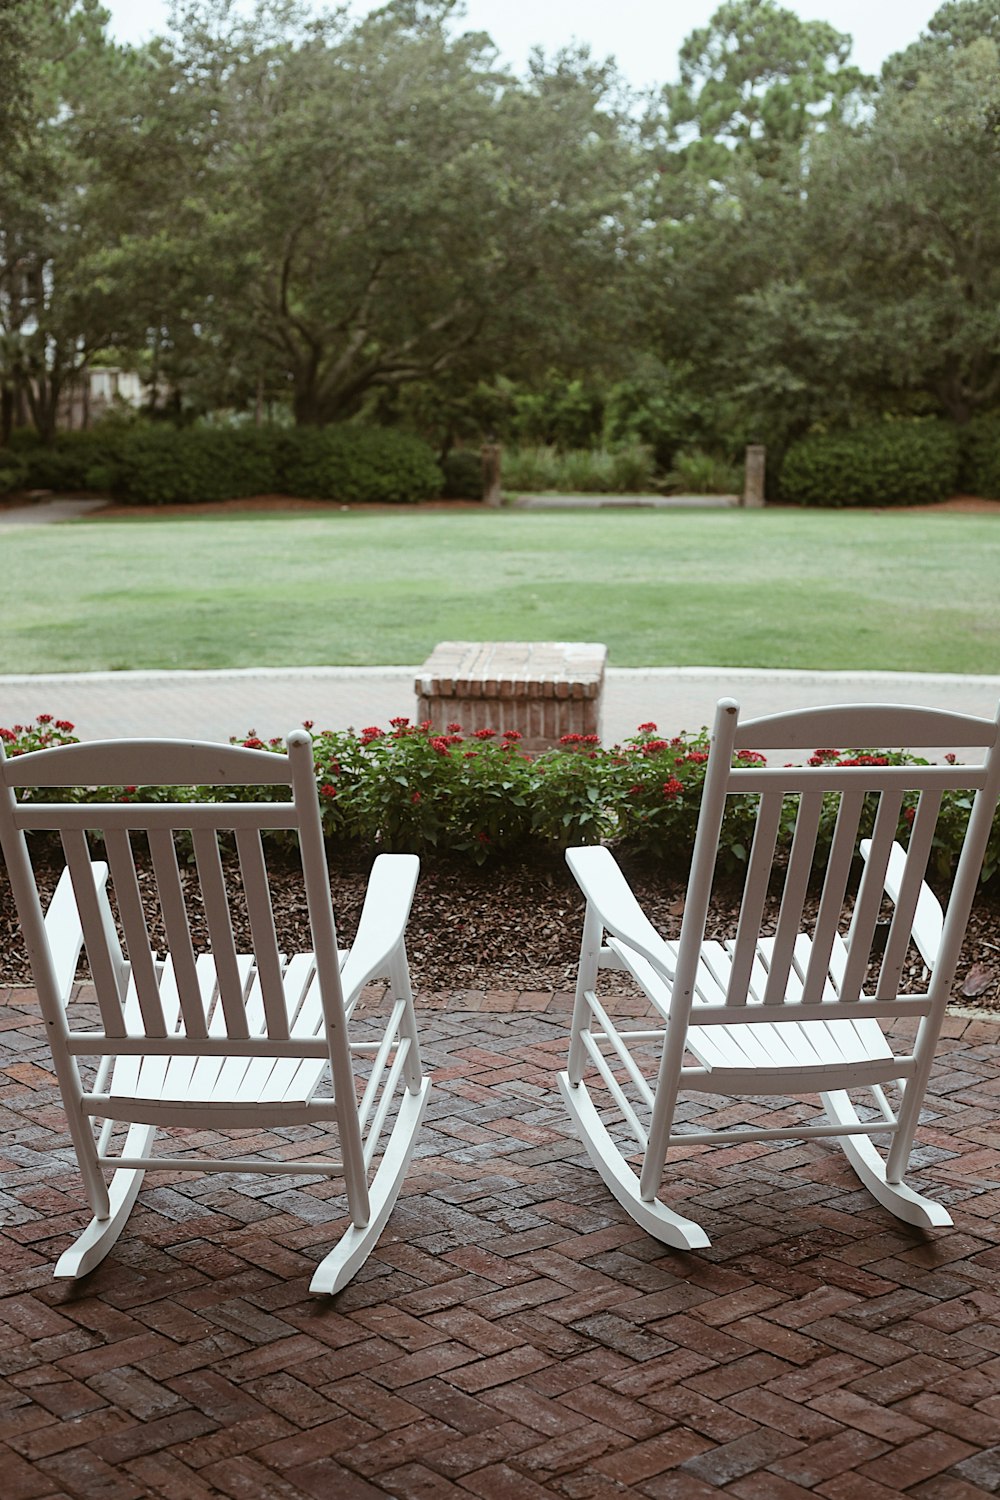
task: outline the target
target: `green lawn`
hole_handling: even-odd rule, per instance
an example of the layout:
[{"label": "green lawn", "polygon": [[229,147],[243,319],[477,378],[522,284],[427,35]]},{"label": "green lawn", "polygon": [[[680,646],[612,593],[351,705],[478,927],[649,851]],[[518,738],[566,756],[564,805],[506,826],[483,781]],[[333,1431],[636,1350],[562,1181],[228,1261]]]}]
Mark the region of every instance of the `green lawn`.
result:
[{"label": "green lawn", "polygon": [[417,664],[443,639],[597,640],[607,644],[612,666],[699,665],[816,669],[877,669],[991,673],[1000,671],[1000,525],[992,515],[788,510],[733,512],[608,511],[552,513],[291,512],[162,519],[150,516],[0,531],[5,591],[0,641],[3,672],[349,664]]}]

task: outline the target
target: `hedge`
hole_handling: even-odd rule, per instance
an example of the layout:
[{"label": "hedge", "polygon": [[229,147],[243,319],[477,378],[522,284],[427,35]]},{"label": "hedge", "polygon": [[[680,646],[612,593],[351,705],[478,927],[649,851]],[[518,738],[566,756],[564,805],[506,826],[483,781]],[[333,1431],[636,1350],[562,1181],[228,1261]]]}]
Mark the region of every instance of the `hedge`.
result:
[{"label": "hedge", "polygon": [[791,445],[785,456],[780,477],[781,499],[808,505],[877,505],[930,502],[946,498],[957,490],[961,468],[961,446],[957,428],[941,420],[885,421],[844,433],[811,436]]},{"label": "hedge", "polygon": [[[708,754],[708,731],[662,739],[651,722],[617,746],[601,747],[596,736],[568,734],[557,748],[530,758],[520,750],[518,733],[479,729],[466,738],[456,723],[440,731],[396,717],[387,728],[314,733],[314,760],[325,834],[335,843],[378,850],[455,855],[481,864],[502,855],[526,858],[535,850],[609,841],[680,870],[686,869],[693,846]],[[217,800],[215,788],[108,787],[34,792],[36,800],[107,801]],[[753,834],[757,798],[737,795],[728,800],[720,851],[720,869],[731,874],[745,865]],[[935,874],[948,877],[963,839],[969,804],[964,792],[945,792],[935,848]],[[42,714],[34,725],[0,729],[5,754],[14,755],[75,741],[73,724]],[[808,764],[926,764],[904,752],[821,750]],[[832,840],[840,800],[831,794],[824,799],[819,840],[821,848]],[[1000,815],[998,811],[984,863],[982,880],[990,880],[1000,865]],[[898,837],[906,843],[916,798],[909,793],[900,811]],[[794,799],[789,800],[778,836],[787,851],[794,830]],[[253,731],[231,742],[281,752],[283,740],[262,741]],[[268,793],[259,789],[228,788],[229,800],[252,800]],[[765,763],[757,752],[741,751],[736,759],[755,764]],[[272,789],[276,800],[288,798],[285,787]]]},{"label": "hedge", "polygon": [[338,426],[286,430],[280,434],[278,480],[282,493],[313,498],[360,502],[412,502],[432,498],[441,492],[443,477],[429,446],[419,438],[393,429]]},{"label": "hedge", "polygon": [[977,414],[961,431],[962,445],[962,462],[961,485],[967,493],[986,498],[1000,498],[1000,411]]},{"label": "hedge", "polygon": [[87,431],[59,433],[52,445],[44,446],[32,435],[16,434],[12,447],[0,451],[0,490],[7,472],[12,478],[4,487],[107,491],[128,505],[157,505],[208,502],[272,493],[349,502],[407,502],[431,498],[440,493],[443,478],[429,446],[416,437],[391,429],[338,426],[316,429],[173,427],[137,423],[133,425],[103,424]]}]

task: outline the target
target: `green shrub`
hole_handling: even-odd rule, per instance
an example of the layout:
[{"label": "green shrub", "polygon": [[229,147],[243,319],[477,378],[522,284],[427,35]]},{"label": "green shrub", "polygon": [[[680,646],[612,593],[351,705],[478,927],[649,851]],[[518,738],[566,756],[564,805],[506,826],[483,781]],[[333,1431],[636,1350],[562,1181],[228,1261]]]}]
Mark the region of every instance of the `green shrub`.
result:
[{"label": "green shrub", "polygon": [[0,496],[27,487],[28,467],[22,456],[3,447],[0,451]]},{"label": "green shrub", "polygon": [[282,433],[280,488],[289,495],[346,502],[415,502],[440,495],[443,477],[429,446],[420,439],[392,428],[364,428],[345,425],[314,429],[300,428]]},{"label": "green shrub", "polygon": [[181,429],[165,426],[149,426],[132,429],[123,442],[118,461],[116,491],[127,504],[156,505],[210,502],[276,491],[280,434],[272,429],[229,429],[195,428]]},{"label": "green shrub", "polygon": [[647,492],[654,487],[654,470],[651,450],[641,443],[629,443],[615,449],[575,449],[562,452],[551,446],[503,449],[501,479],[505,492],[603,493],[614,494]]},{"label": "green shrub", "polygon": [[960,446],[957,432],[952,424],[937,420],[879,422],[844,434],[813,435],[791,445],[785,456],[780,477],[781,498],[797,503],[822,505],[916,503],[937,501],[955,492],[959,476]]},{"label": "green shrub", "polygon": [[484,486],[482,456],[477,450],[457,448],[450,451],[441,463],[443,482],[441,493],[444,498],[454,499],[477,500],[482,499]]},{"label": "green shrub", "polygon": [[696,449],[676,452],[671,468],[666,477],[666,484],[669,491],[676,494],[708,494],[737,495],[742,494],[743,478],[741,467],[725,459]]},{"label": "green shrub", "polygon": [[[457,723],[439,730],[399,717],[389,727],[314,733],[314,760],[325,834],[333,841],[374,849],[451,854],[482,863],[498,855],[530,856],[532,851],[611,840],[626,853],[633,852],[682,872],[691,860],[708,756],[708,733],[660,738],[653,723],[644,724],[620,745],[602,747],[592,735],[567,734],[556,748],[535,757],[523,755],[515,730],[501,736],[486,727],[464,737]],[[722,832],[719,869],[733,874],[746,864],[754,828],[756,796],[729,797]],[[934,854],[934,871],[946,881],[961,846],[971,801],[966,792],[944,792]],[[43,713],[34,724],[0,728],[5,755],[11,756],[76,741],[73,724]],[[162,801],[178,794],[173,788],[105,788],[35,791],[36,799],[86,803],[109,800]],[[809,765],[924,764],[906,752],[816,750]],[[838,797],[824,797],[817,847],[830,847],[838,813]],[[1000,810],[986,850],[982,881],[993,879],[1000,868]],[[286,799],[287,788],[229,788],[230,800]],[[779,848],[790,848],[797,798],[790,797],[779,830]],[[252,731],[232,743],[279,752],[285,748],[279,737],[265,743]],[[905,846],[914,812],[912,796],[901,808],[897,836]],[[181,800],[213,800],[216,789],[181,789]],[[766,763],[757,752],[740,751],[736,761],[749,765]],[[862,818],[862,833],[871,828],[872,808]],[[268,835],[282,843],[289,835]]]},{"label": "green shrub", "polygon": [[967,493],[986,498],[1000,498],[1000,411],[978,414],[961,431],[962,457],[961,485]]},{"label": "green shrub", "polygon": [[117,480],[118,464],[122,446],[130,429],[119,423],[107,423],[86,430],[59,432],[51,444],[43,444],[35,433],[20,430],[12,435],[11,447],[24,467],[24,487],[64,492],[84,490],[114,490]]}]

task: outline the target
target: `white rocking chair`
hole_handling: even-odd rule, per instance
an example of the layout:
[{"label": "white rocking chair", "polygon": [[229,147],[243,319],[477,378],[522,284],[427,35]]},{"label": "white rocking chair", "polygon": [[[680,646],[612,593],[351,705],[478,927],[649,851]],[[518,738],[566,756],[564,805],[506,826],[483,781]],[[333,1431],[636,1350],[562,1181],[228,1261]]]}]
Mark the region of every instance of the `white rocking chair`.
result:
[{"label": "white rocking chair", "polygon": [[[926,1228],[952,1223],[944,1207],[909,1188],[903,1180],[1000,789],[1000,723],[909,707],[830,707],[739,722],[738,704],[724,699],[717,711],[679,940],[665,941],[646,918],[609,850],[599,847],[570,849],[566,858],[587,902],[567,1072],[560,1074],[560,1087],[579,1138],[613,1194],[639,1224],[666,1244],[690,1250],[710,1244],[701,1226],[671,1210],[659,1197],[668,1150],[703,1143],[827,1136],[837,1138],[857,1174],[879,1202],[904,1221]],[[819,1094],[826,1114],[817,1124],[729,1129],[688,1128],[674,1118],[681,1089],[725,1095]],[[705,941],[706,924],[727,797],[750,794],[759,800],[739,919],[730,941]],[[985,748],[984,761],[975,765],[767,767],[733,759],[738,750],[804,750],[817,745],[925,748],[948,745]],[[951,789],[976,790],[946,914],[924,881],[942,798]],[[637,980],[656,1019],[627,1029],[616,1024],[597,991],[600,969],[626,970]],[[798,803],[776,928],[764,936],[762,920],[781,818],[789,797]],[[822,814],[839,803],[812,933],[801,930]],[[913,1046],[894,1051],[883,1029],[899,1017],[918,1018]],[[882,957],[872,952],[884,896],[893,904]],[[920,984],[902,984],[911,943],[924,962]],[[907,792],[914,811],[906,849],[897,840]],[[857,854],[864,863],[852,909],[845,901]],[[872,1105],[860,1114],[848,1091],[869,1088]],[[870,839],[860,838],[859,824],[875,810]],[[869,1138],[880,1133],[890,1138],[885,1158]],[[894,1109],[885,1091],[891,1081],[900,1094]]]},{"label": "white rocking chair", "polygon": [[[125,741],[72,745],[5,759],[0,745],[0,836],[75,1150],[94,1219],[56,1264],[56,1276],[83,1277],[103,1259],[121,1232],[147,1169],[343,1176],[350,1224],[312,1278],[311,1291],[331,1295],[347,1283],[373,1249],[401,1187],[430,1087],[421,1067],[404,936],[418,871],[417,857],[382,855],[375,861],[355,942],[346,954],[338,949],[309,734],[299,730],[289,736],[287,754],[199,742]],[[152,1156],[157,1128],[265,1129],[313,1124],[338,1127],[340,1160]],[[290,956],[279,950],[261,830],[294,829],[298,835],[313,951]],[[291,787],[291,800],[78,804],[18,799],[15,789],[102,786]],[[56,830],[62,838],[67,867],[44,916],[25,835],[32,830]],[[141,832],[148,844],[166,951],[153,951],[130,836]],[[98,1025],[79,1026],[70,1005],[80,953],[85,946],[99,1011]],[[360,993],[369,980],[388,980],[383,1017],[376,1030],[351,1021]],[[227,887],[219,836],[235,838],[242,902]],[[175,840],[178,833],[192,840],[197,893],[185,892]],[[189,926],[192,899],[203,908],[212,952],[196,954]],[[232,920],[242,910],[248,922],[253,952],[239,953]],[[86,831],[102,835],[107,862],[92,861]],[[107,895],[109,869],[125,951]]]}]

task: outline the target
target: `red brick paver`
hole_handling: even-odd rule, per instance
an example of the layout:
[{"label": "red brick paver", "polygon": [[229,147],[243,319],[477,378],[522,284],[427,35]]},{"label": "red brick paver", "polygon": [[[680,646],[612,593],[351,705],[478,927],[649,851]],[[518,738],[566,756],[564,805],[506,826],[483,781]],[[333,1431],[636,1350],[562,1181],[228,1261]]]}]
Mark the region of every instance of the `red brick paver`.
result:
[{"label": "red brick paver", "polygon": [[425,1129],[402,1196],[378,1247],[354,1282],[332,1302],[309,1297],[308,1280],[343,1206],[335,1187],[294,1179],[149,1177],[119,1243],[96,1273],[77,1285],[52,1280],[52,1262],[86,1218],[31,991],[0,991],[0,1487],[4,1500],[223,1496],[528,1500],[541,1494],[583,1500],[628,1494],[679,1500],[727,1493],[740,1499],[969,1500],[1000,1493],[1000,1157],[996,1149],[1000,1025],[950,1017],[918,1140],[917,1177],[953,1211],[955,1229],[926,1235],[894,1221],[859,1187],[835,1145],[823,1142],[694,1152],[672,1170],[675,1193],[710,1232],[712,1248],[694,1255],[670,1251],[644,1234],[617,1207],[569,1134],[554,1081],[566,1047],[566,995],[427,997],[420,1015],[426,1058],[437,1077]]}]

